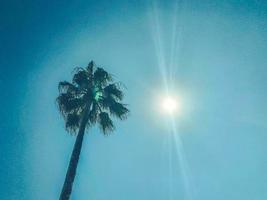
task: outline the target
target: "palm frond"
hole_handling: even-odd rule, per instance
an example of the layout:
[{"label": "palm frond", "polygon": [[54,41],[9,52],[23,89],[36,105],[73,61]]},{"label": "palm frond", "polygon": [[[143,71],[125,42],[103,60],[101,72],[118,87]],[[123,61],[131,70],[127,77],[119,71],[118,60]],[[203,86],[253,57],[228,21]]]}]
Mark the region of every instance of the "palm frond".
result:
[{"label": "palm frond", "polygon": [[99,103],[104,109],[109,111],[113,116],[117,117],[122,120],[127,118],[129,111],[126,106],[128,105],[124,104],[123,104],[117,101],[111,96],[103,98]]},{"label": "palm frond", "polygon": [[69,113],[66,118],[66,121],[65,126],[67,131],[71,133],[75,133],[79,128],[81,117],[78,113]]},{"label": "palm frond", "polygon": [[78,86],[83,88],[89,85],[90,81],[90,77],[88,72],[85,69],[81,68],[76,68],[76,73],[74,74],[72,82],[75,84],[79,85]]},{"label": "palm frond", "polygon": [[113,83],[108,85],[102,90],[104,90],[104,94],[107,96],[112,96],[118,99],[118,100],[122,100],[123,98],[123,93],[121,89],[120,88],[118,83]]},{"label": "palm frond", "polygon": [[109,110],[111,114],[117,117],[122,120],[127,118],[129,111],[126,107],[126,105],[118,102],[114,102],[116,103],[112,103],[109,107]]},{"label": "palm frond", "polygon": [[61,81],[60,83],[59,81],[58,88],[59,92],[62,93],[66,93],[77,94],[79,90],[78,89],[75,85],[67,81]]},{"label": "palm frond", "polygon": [[92,107],[89,113],[89,122],[88,120],[89,125],[94,125],[97,121],[97,119],[99,111],[98,106],[97,107],[96,103],[93,103]]},{"label": "palm frond", "polygon": [[88,72],[92,77],[93,73],[93,72],[95,64],[93,60],[92,61],[91,60],[86,68]]},{"label": "palm frond", "polygon": [[94,82],[95,80],[96,84],[105,85],[108,83],[106,82],[112,81],[112,76],[102,68],[99,68],[99,67],[95,70],[94,75]]},{"label": "palm frond", "polygon": [[72,95],[69,93],[61,93],[57,98],[56,100],[58,104],[60,112],[62,113],[63,117],[66,117],[67,114],[80,109],[84,109],[83,108],[85,104],[81,98],[77,98]]},{"label": "palm frond", "polygon": [[106,112],[101,112],[99,115],[99,123],[100,127],[102,130],[105,136],[106,135],[108,134],[108,132],[112,132],[115,128],[113,123],[111,119],[110,118],[109,114]]}]

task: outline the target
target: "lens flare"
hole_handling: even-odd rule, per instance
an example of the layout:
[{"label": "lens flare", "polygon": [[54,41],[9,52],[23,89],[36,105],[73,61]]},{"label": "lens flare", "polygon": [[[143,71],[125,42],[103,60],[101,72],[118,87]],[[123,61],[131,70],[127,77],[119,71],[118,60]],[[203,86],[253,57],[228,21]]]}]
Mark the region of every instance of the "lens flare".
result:
[{"label": "lens flare", "polygon": [[175,98],[168,96],[169,97],[165,97],[162,101],[162,107],[163,111],[169,113],[169,114],[173,114],[178,110],[179,106],[178,102]]}]

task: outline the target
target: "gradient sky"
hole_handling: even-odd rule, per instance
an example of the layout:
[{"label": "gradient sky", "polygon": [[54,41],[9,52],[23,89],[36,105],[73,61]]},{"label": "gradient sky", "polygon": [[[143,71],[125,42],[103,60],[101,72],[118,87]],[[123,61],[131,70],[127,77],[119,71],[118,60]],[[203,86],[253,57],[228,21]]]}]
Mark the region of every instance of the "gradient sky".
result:
[{"label": "gradient sky", "polygon": [[[58,81],[70,80],[73,68],[77,66],[85,67],[92,58],[98,65],[102,66],[125,84],[126,101],[129,105],[131,114],[128,120],[122,122],[116,121],[116,131],[109,137],[103,137],[97,128],[90,129],[86,135],[72,194],[73,200],[177,200],[267,200],[267,194],[267,59],[267,2],[263,0],[224,0],[134,1],[32,1],[1,1],[0,12],[0,88],[1,92],[0,121],[0,200],[40,200],[57,199],[63,182],[75,138],[65,133],[63,120],[58,113],[55,101]],[[182,110],[178,117],[171,118],[162,112],[159,106],[159,99],[166,94],[167,89],[182,100]]]}]

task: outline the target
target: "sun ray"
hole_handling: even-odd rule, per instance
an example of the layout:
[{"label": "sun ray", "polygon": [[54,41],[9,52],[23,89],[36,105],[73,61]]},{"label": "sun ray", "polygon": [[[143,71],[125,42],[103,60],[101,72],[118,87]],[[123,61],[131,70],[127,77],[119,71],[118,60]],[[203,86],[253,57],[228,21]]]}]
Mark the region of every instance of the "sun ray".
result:
[{"label": "sun ray", "polygon": [[[152,7],[152,26],[154,43],[155,47],[155,51],[157,58],[158,63],[158,67],[162,77],[165,90],[165,94],[168,98],[170,95],[170,88],[172,88],[174,84],[176,64],[177,64],[177,55],[179,47],[181,35],[181,31],[178,30],[177,26],[177,16],[179,4],[179,1],[177,0],[174,6],[171,35],[170,53],[168,66],[166,56],[164,50],[164,43],[162,35],[162,31],[160,23],[160,15],[157,3],[155,1]],[[173,156],[174,156],[172,152],[174,143],[175,152],[179,162],[179,169],[182,176],[182,180],[184,185],[185,197],[188,200],[192,200],[194,195],[194,189],[191,183],[190,172],[184,150],[182,141],[179,135],[177,130],[177,126],[175,122],[175,117],[173,114],[176,108],[176,102],[172,99],[166,98],[163,104],[165,111],[169,111],[170,123],[170,134],[168,134],[169,156],[169,199],[172,200],[173,198],[174,187],[173,182]]]},{"label": "sun ray", "polygon": [[168,148],[169,146],[168,150],[169,156],[168,155],[169,165],[169,200],[173,200],[173,169],[172,154],[172,150],[173,148],[172,143],[172,139],[171,134],[168,134]]},{"label": "sun ray", "polygon": [[182,18],[181,12],[183,11],[185,4],[182,0],[176,0],[174,4],[173,14],[172,19],[171,44],[170,58],[169,67],[169,85],[170,83],[172,87],[173,86],[175,82],[175,75],[177,70],[179,66],[178,63],[178,59],[181,47],[181,42],[183,30],[183,27],[181,21],[182,21],[181,17]]},{"label": "sun ray", "polygon": [[164,86],[167,91],[168,91],[167,70],[167,69],[165,57],[163,49],[162,32],[159,20],[159,13],[158,8],[156,2],[153,3],[152,12],[152,22],[153,38],[155,46],[156,54],[158,61],[158,65],[160,72],[162,76]]},{"label": "sun ray", "polygon": [[178,160],[179,160],[180,170],[183,179],[186,199],[191,200],[193,199],[194,195],[195,192],[194,187],[192,184],[192,179],[189,166],[186,158],[184,150],[183,143],[181,139],[177,130],[177,126],[173,117],[171,117],[172,132],[174,137],[175,147]]},{"label": "sun ray", "polygon": [[174,77],[173,78],[174,70],[174,65],[176,45],[177,31],[177,15],[178,5],[178,1],[175,1],[174,10],[173,18],[172,21],[173,21],[172,25],[171,46],[170,58],[169,69],[169,79],[171,83],[173,83]]}]

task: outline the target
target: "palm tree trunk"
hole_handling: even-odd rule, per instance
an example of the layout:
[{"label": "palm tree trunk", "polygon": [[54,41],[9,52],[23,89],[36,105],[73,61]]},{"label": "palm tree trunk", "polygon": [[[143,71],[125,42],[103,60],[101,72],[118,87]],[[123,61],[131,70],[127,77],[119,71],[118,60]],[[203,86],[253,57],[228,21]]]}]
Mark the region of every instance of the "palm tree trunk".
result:
[{"label": "palm tree trunk", "polygon": [[76,173],[76,171],[78,163],[83,141],[85,130],[86,125],[86,121],[87,120],[83,119],[80,127],[79,130],[72,153],[68,168],[64,183],[61,193],[60,198],[60,200],[69,200],[72,191],[72,187]]}]

